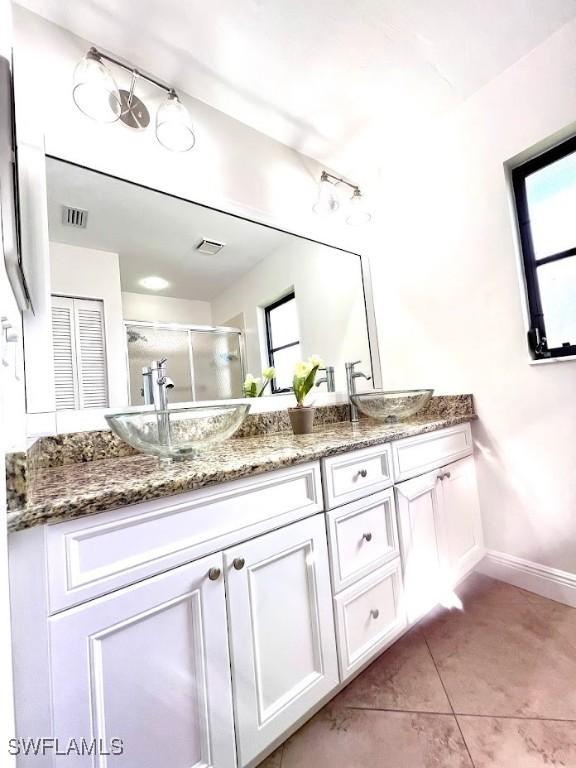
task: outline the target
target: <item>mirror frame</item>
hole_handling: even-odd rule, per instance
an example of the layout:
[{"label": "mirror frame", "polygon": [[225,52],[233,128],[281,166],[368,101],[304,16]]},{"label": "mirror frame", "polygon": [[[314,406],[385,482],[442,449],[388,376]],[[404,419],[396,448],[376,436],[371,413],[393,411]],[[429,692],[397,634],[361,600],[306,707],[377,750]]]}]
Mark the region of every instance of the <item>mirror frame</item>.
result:
[{"label": "mirror frame", "polygon": [[[79,431],[108,429],[103,415],[115,408],[56,411],[53,377],[51,322],[51,292],[46,159],[55,160],[197,206],[356,256],[360,264],[369,352],[370,356],[369,364],[374,388],[381,388],[381,367],[369,261],[365,255],[301,233],[290,231],[277,224],[194,200],[45,152],[43,147],[26,144],[20,148],[21,200],[24,245],[30,254],[35,293],[42,297],[32,313],[27,311],[23,316],[24,333],[23,337],[26,383],[27,432],[29,437],[45,434],[56,434]],[[293,405],[292,392],[256,399],[252,406],[252,413],[282,410]],[[346,392],[319,392],[315,398],[316,406],[348,402]],[[214,401],[196,401],[208,404]]]}]

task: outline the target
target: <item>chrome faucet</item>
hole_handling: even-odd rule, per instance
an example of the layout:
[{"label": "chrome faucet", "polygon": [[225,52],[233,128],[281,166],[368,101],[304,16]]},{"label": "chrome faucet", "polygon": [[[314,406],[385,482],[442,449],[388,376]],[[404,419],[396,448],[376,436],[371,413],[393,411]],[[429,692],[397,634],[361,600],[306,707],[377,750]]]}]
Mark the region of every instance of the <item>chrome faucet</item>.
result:
[{"label": "chrome faucet", "polygon": [[[160,444],[168,444],[170,441],[170,426],[168,410],[168,389],[175,387],[172,381],[167,375],[167,357],[160,360],[153,362],[149,368],[143,370],[144,386],[144,392],[149,391],[158,417],[158,436]],[[155,378],[153,374],[157,374]]]},{"label": "chrome faucet", "polygon": [[363,378],[370,382],[371,377],[359,371],[354,370],[355,366],[361,363],[361,361],[356,361],[354,362],[346,362],[345,364],[347,387],[347,391],[349,403],[350,422],[354,423],[358,422],[358,409],[352,401],[351,396],[356,394],[356,378]]},{"label": "chrome faucet", "polygon": [[325,371],[325,376],[319,379],[314,383],[317,388],[320,384],[326,383],[328,393],[329,392],[335,392],[335,370],[333,366],[326,366],[317,370],[321,371]]}]

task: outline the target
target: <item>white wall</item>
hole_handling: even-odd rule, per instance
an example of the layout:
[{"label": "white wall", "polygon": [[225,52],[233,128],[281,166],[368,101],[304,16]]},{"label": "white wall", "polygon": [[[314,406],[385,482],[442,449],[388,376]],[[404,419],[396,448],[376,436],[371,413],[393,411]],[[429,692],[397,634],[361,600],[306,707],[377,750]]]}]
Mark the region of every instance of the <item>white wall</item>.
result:
[{"label": "white wall", "polygon": [[212,325],[212,312],[211,303],[204,301],[190,300],[166,296],[123,292],[122,299],[123,316],[125,320],[151,321],[173,323],[208,325]]},{"label": "white wall", "polygon": [[[362,359],[364,371],[370,371],[370,356],[367,333],[360,260],[353,255],[303,240],[293,240],[268,256],[234,285],[212,300],[214,322],[220,325],[236,314],[243,313],[246,345],[247,370],[258,377],[267,360],[264,313],[263,308],[294,289],[299,319],[302,358],[318,353],[326,364],[335,366],[337,392],[346,390],[344,362]],[[364,380],[359,379],[357,389],[362,390]]]},{"label": "white wall", "polygon": [[52,293],[67,296],[101,300],[104,305],[106,352],[108,375],[109,403],[110,407],[124,407],[127,402],[127,385],[125,337],[123,322],[119,262],[118,254],[104,251],[59,243],[50,242],[50,258]]},{"label": "white wall", "polygon": [[474,429],[477,442],[481,499],[487,547],[576,573],[576,362],[531,366],[526,342],[522,291],[519,287],[515,230],[504,163],[537,143],[576,122],[576,23],[570,23],[428,131],[419,130],[417,140],[396,149],[397,167],[390,166],[382,203],[389,214],[381,235],[382,259],[373,263],[373,275],[379,290],[378,312],[384,387],[434,386],[438,392],[473,392],[480,420]]}]

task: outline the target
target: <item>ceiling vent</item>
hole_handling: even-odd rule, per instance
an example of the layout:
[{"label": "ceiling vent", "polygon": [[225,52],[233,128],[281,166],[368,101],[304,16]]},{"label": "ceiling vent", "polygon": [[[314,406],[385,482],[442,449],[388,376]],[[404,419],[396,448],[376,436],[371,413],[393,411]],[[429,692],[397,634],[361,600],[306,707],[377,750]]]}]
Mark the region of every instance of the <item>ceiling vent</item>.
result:
[{"label": "ceiling vent", "polygon": [[196,247],[196,250],[204,254],[215,255],[225,247],[225,243],[214,240],[204,238],[200,242]]},{"label": "ceiling vent", "polygon": [[88,211],[81,209],[64,205],[62,207],[62,221],[65,226],[69,226],[77,228],[86,228],[87,225]]}]

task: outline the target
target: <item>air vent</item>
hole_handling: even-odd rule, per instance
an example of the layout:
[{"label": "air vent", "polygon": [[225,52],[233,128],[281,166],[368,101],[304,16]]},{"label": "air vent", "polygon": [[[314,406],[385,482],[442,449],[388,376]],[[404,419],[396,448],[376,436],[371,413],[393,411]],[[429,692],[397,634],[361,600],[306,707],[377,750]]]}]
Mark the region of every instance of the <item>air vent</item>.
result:
[{"label": "air vent", "polygon": [[64,225],[79,228],[86,228],[87,225],[88,211],[81,209],[64,205],[62,208],[62,221]]},{"label": "air vent", "polygon": [[196,246],[196,250],[204,254],[214,255],[224,248],[226,244],[221,242],[205,238]]}]

